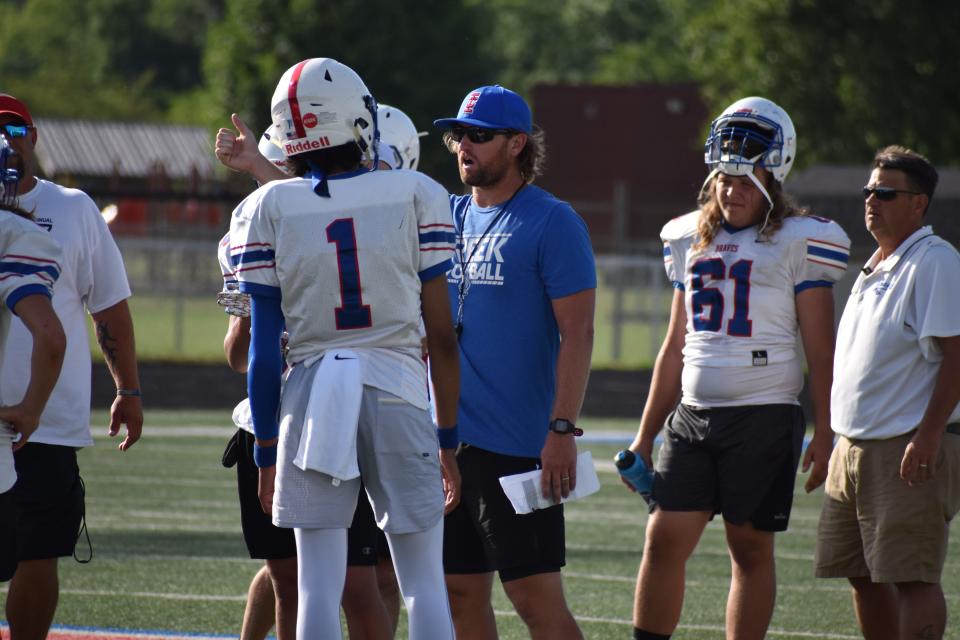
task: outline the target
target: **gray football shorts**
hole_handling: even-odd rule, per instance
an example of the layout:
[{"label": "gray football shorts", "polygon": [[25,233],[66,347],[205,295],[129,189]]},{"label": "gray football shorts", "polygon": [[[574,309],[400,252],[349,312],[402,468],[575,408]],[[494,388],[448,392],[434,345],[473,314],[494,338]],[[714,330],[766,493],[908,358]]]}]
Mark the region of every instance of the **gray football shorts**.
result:
[{"label": "gray football shorts", "polygon": [[281,431],[278,453],[273,519],[276,526],[298,528],[348,528],[353,518],[362,480],[378,526],[386,532],[400,534],[424,531],[436,525],[443,516],[444,500],[435,428],[428,413],[389,393],[373,387],[364,386],[357,432],[357,452],[361,477],[336,483],[331,476],[312,470],[304,471],[293,464],[299,444],[314,374],[320,367],[294,367],[284,385],[280,416],[290,426]]}]

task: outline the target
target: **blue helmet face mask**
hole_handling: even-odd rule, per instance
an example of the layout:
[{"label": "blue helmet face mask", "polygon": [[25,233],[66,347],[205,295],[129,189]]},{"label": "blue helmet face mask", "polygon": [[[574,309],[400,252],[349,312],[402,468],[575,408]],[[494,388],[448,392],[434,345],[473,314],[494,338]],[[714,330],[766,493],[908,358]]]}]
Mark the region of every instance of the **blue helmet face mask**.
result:
[{"label": "blue helmet face mask", "polygon": [[4,136],[0,135],[0,206],[8,208],[16,204],[18,195],[17,191],[21,175],[20,161],[16,153]]},{"label": "blue helmet face mask", "polygon": [[783,165],[783,131],[780,125],[773,120],[754,114],[746,118],[742,117],[723,116],[712,123],[711,132],[706,141],[704,149],[705,161],[708,166],[728,175],[745,175],[752,173],[753,167],[758,166],[772,172]]}]

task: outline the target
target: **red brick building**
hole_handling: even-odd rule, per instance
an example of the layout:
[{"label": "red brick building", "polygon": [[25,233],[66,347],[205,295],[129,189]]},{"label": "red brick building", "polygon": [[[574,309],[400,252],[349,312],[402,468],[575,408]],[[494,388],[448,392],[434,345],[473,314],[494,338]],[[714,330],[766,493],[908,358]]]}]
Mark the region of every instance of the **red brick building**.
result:
[{"label": "red brick building", "polygon": [[703,162],[703,142],[710,116],[694,83],[644,84],[620,87],[559,85],[538,85],[533,92],[534,121],[546,131],[547,170],[538,183],[561,198],[570,201],[587,221],[596,249],[601,252],[620,251],[656,242],[661,227],[669,219],[694,208],[696,195],[706,174]]}]

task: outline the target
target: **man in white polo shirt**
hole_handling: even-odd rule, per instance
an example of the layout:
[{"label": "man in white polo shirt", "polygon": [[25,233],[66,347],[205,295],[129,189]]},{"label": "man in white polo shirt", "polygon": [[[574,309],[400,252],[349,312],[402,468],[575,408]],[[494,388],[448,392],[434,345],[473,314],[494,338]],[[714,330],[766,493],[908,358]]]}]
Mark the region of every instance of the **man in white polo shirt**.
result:
[{"label": "man in white polo shirt", "polygon": [[946,605],[940,582],[947,551],[950,519],[960,510],[960,305],[960,254],[922,222],[937,182],[937,172],[926,158],[908,149],[894,145],[878,151],[865,193],[865,225],[880,245],[855,282],[840,323],[835,354],[831,407],[833,429],[840,437],[831,457],[817,540],[815,564],[817,577],[846,577],[852,585],[855,613],[865,638],[943,638],[946,624]]},{"label": "man in white polo shirt", "polygon": [[[53,289],[53,305],[66,333],[67,346],[61,375],[41,416],[39,426],[26,445],[15,451],[18,565],[6,597],[6,615],[13,640],[45,638],[56,609],[59,591],[58,558],[73,555],[84,510],[84,490],[77,464],[77,449],[92,445],[90,421],[91,364],[86,315],[92,314],[100,347],[118,390],[111,408],[109,434],[116,437],[125,423],[126,433],[118,448],[125,451],[139,439],[143,425],[132,321],[126,299],[131,296],[121,255],[96,205],[85,193],[37,178],[34,148],[39,134],[26,104],[12,96],[0,94],[0,132],[21,158],[23,173],[18,188],[18,207],[33,214],[37,222],[63,249],[62,271]],[[8,346],[3,355],[0,391],[4,397],[21,397],[29,380],[22,373],[28,369],[32,340],[23,323],[15,320],[11,325]]]}]

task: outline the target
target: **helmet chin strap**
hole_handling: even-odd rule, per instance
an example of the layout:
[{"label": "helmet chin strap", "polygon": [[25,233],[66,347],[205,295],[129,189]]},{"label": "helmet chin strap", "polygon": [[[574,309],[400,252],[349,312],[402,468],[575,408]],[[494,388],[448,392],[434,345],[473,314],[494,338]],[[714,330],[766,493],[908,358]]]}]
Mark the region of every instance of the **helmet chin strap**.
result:
[{"label": "helmet chin strap", "polygon": [[724,173],[735,176],[747,176],[764,197],[768,204],[767,209],[764,215],[764,219],[758,231],[758,235],[762,233],[769,222],[769,217],[773,207],[773,202],[766,188],[756,176],[753,170],[754,164],[744,162],[734,164],[731,171],[723,171],[723,167],[725,163],[721,162],[711,170],[703,184],[700,191],[701,196],[704,190],[712,179],[719,173]]},{"label": "helmet chin strap", "polygon": [[713,168],[709,173],[702,185],[698,194],[697,200],[699,201],[703,196],[710,182],[714,177],[720,173],[720,170],[717,168]]},{"label": "helmet chin strap", "polygon": [[[369,150],[371,157],[371,170],[375,171],[379,169],[380,154],[379,153],[380,135],[378,119],[378,109],[376,99],[371,95],[367,95],[363,97],[364,104],[372,119],[372,125],[374,129],[372,143]],[[368,151],[364,147],[364,142],[361,135],[359,141],[362,151]]]},{"label": "helmet chin strap", "polygon": [[763,232],[769,221],[770,214],[773,208],[773,202],[766,189],[756,176],[752,170],[747,175],[764,197],[768,204],[764,219],[758,231],[758,235]]}]

